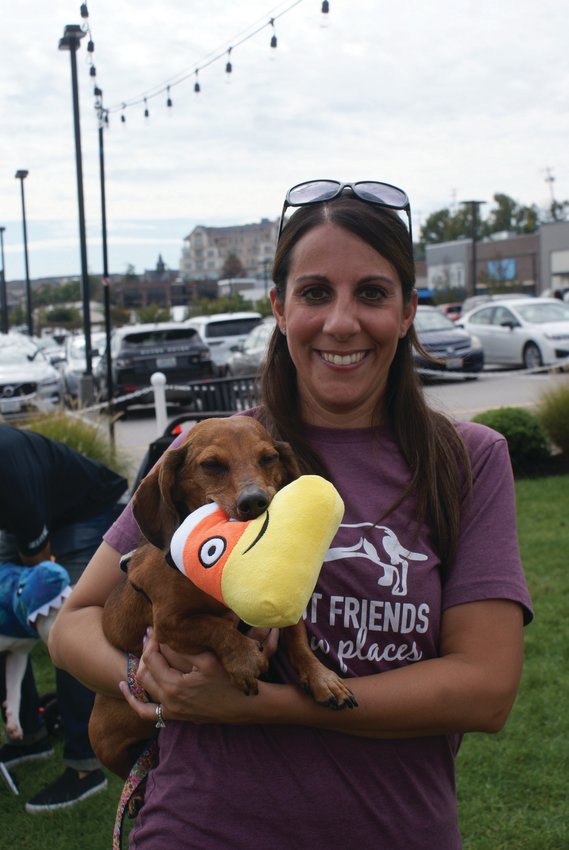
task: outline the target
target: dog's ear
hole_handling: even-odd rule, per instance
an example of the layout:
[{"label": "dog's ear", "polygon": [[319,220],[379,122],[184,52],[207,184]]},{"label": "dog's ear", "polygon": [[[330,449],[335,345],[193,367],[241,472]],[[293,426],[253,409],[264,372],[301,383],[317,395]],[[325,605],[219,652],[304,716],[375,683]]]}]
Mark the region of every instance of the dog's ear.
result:
[{"label": "dog's ear", "polygon": [[285,485],[297,479],[301,474],[300,468],[292,449],[288,442],[280,441],[274,441],[274,448],[278,451],[281,464],[285,473],[285,479],[283,483]]},{"label": "dog's ear", "polygon": [[171,537],[183,518],[179,514],[176,502],[176,481],[178,472],[186,462],[189,445],[185,444],[177,448],[167,450],[161,460],[147,476],[142,480],[133,497],[132,504],[133,514],[145,538],[153,545],[160,549],[165,549],[169,545]]}]

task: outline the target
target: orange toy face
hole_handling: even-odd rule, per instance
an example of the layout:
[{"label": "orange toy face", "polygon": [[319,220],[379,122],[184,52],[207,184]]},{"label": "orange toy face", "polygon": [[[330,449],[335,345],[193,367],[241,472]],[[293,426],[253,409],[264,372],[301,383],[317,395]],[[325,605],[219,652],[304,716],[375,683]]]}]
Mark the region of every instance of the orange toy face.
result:
[{"label": "orange toy face", "polygon": [[[174,560],[186,575],[201,589],[225,605],[221,585],[223,571],[228,559],[248,528],[252,521],[242,522],[229,520],[226,514],[215,504],[209,504],[195,511],[187,518],[173,538],[171,550]],[[178,545],[178,535],[185,538],[180,549]],[[176,557],[178,551],[181,556]]]},{"label": "orange toy face", "polygon": [[195,585],[229,608],[244,621],[253,626],[282,627],[298,622],[314,589],[327,550],[341,521],[344,505],[333,485],[318,476],[305,475],[299,478],[277,492],[267,510],[254,519],[242,522],[232,520],[214,503],[199,508],[188,516],[172,537],[170,552],[173,562]]}]

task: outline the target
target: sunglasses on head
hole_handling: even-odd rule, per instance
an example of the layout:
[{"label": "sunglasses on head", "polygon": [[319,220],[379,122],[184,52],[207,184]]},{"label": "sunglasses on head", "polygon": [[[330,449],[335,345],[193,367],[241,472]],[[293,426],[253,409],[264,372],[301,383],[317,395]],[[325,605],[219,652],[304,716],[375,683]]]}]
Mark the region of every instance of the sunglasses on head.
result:
[{"label": "sunglasses on head", "polygon": [[329,201],[341,195],[345,189],[349,189],[355,197],[365,202],[396,210],[405,211],[407,215],[411,246],[413,242],[410,203],[406,193],[401,189],[390,184],[376,181],[361,181],[350,183],[324,179],[304,182],[296,185],[288,191],[284,202],[279,225],[278,236],[279,240],[285,223],[284,219],[286,211],[289,207],[299,207]]}]

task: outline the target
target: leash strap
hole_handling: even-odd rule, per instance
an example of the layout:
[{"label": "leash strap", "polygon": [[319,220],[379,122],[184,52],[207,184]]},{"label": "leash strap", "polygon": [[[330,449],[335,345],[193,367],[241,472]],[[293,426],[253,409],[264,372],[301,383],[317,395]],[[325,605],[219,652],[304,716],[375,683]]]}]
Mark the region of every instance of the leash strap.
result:
[{"label": "leash strap", "polygon": [[[112,850],[121,850],[125,816],[130,800],[140,785],[146,778],[151,770],[158,762],[158,743],[154,739],[143,751],[132,768],[124,784],[118,804],[113,833]],[[136,677],[139,662],[139,658],[131,653],[127,653],[127,682],[130,690],[137,699],[143,702],[149,702],[150,698],[146,691],[141,686]]]}]

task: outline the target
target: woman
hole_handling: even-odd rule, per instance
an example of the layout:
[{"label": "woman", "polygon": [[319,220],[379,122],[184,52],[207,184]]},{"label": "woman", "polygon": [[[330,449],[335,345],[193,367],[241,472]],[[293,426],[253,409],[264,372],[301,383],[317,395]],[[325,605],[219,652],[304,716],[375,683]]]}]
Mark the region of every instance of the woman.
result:
[{"label": "woman", "polygon": [[[149,778],[146,800],[130,838],[132,848],[249,848],[251,841],[270,850],[358,847],[367,850],[451,850],[459,848],[453,762],[464,731],[496,732],[504,725],[514,700],[522,668],[522,625],[532,617],[516,541],[513,484],[506,443],[500,435],[479,425],[451,422],[426,407],[413,367],[415,292],[411,234],[393,209],[410,211],[405,193],[386,184],[315,181],[292,188],[283,207],[300,207],[279,232],[271,299],[277,323],[262,380],[262,406],[251,413],[294,446],[304,469],[326,475],[334,482],[346,505],[344,519],[325,562],[305,618],[314,650],[327,664],[349,679],[359,708],[336,712],[318,706],[294,684],[294,677],[278,650],[273,660],[282,682],[261,682],[258,697],[246,697],[232,688],[212,655],[179,656],[148,638],[137,676],[155,703],[139,704],[121,684],[122,693],[143,717],[154,717],[159,702],[166,724],[160,735],[160,762]],[[55,627],[51,647],[55,660],[95,687],[116,694],[124,674],[124,659],[103,641],[100,625],[101,605],[119,577],[118,559],[137,539],[132,517],[126,512],[106,538]],[[272,653],[275,641],[272,635],[265,645]]]}]

